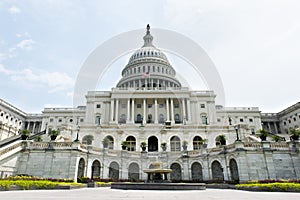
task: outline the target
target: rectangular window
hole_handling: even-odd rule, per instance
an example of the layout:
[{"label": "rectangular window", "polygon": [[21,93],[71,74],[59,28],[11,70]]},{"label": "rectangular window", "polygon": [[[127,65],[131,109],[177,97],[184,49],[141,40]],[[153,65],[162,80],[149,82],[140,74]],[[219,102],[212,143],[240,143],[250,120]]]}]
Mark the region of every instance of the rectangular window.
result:
[{"label": "rectangular window", "polygon": [[249,122],[253,122],[253,119],[251,118],[250,117]]},{"label": "rectangular window", "polygon": [[240,118],[240,122],[244,122],[244,119]]},{"label": "rectangular window", "polygon": [[82,118],[81,117],[80,122],[84,122],[84,119]]},{"label": "rectangular window", "polygon": [[121,108],[124,108],[122,109],[126,108],[126,104],[121,104]]},{"label": "rectangular window", "polygon": [[207,117],[205,116],[201,116],[202,124],[207,124]]},{"label": "rectangular window", "polygon": [[148,104],[148,108],[152,108],[152,104]]},{"label": "rectangular window", "polygon": [[96,108],[101,108],[101,104],[96,104]]},{"label": "rectangular window", "polygon": [[137,108],[141,108],[141,104],[137,104]]},{"label": "rectangular window", "polygon": [[205,104],[201,104],[200,106],[201,108],[205,108]]},{"label": "rectangular window", "polygon": [[62,122],[62,119],[59,119],[58,122]]},{"label": "rectangular window", "polygon": [[163,104],[159,104],[159,108],[163,108]]},{"label": "rectangular window", "polygon": [[53,122],[53,118],[49,118],[51,119],[48,121]]},{"label": "rectangular window", "polygon": [[179,104],[174,104],[174,108],[179,108]]},{"label": "rectangular window", "polygon": [[218,117],[217,122],[221,122],[221,119],[219,118]]}]

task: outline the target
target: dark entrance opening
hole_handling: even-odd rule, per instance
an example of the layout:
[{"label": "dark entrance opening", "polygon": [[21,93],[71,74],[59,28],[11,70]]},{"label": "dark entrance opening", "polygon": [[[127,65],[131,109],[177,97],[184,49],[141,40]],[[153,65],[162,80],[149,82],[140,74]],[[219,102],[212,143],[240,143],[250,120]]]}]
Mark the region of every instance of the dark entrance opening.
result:
[{"label": "dark entrance opening", "polygon": [[152,136],[148,138],[148,150],[149,152],[158,151],[158,141],[157,137],[153,136]]}]

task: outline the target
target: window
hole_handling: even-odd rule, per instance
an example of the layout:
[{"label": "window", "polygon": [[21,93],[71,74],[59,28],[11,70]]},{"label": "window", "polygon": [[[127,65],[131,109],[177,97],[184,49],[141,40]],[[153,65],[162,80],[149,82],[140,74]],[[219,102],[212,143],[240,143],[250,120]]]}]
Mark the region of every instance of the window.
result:
[{"label": "window", "polygon": [[137,114],[136,123],[142,123],[142,118],[141,114]]},{"label": "window", "polygon": [[141,108],[141,104],[137,104],[137,108]]},{"label": "window", "polygon": [[159,108],[163,108],[163,104],[159,104]]},{"label": "window", "polygon": [[108,147],[109,149],[113,149],[114,147],[114,140],[112,136],[106,136],[105,138],[108,142]]},{"label": "window", "polygon": [[202,124],[208,125],[207,124],[207,119],[206,115],[202,115],[201,118]]},{"label": "window", "polygon": [[286,125],[286,122],[284,120],[284,125]]},{"label": "window", "polygon": [[126,115],[125,114],[121,114],[119,121],[120,124],[125,124],[126,122]]},{"label": "window", "polygon": [[101,104],[96,104],[96,108],[101,108]]},{"label": "window", "polygon": [[202,143],[203,145],[203,139],[199,136],[195,136],[193,140],[193,150],[200,150],[201,148]]},{"label": "window", "polygon": [[[2,116],[5,114],[1,113],[1,117]],[[300,116],[299,115],[299,117],[300,117]]]},{"label": "window", "polygon": [[61,117],[59,120],[58,118],[58,122],[62,122],[62,121]]},{"label": "window", "polygon": [[72,123],[73,121],[73,119],[70,119],[69,122]]},{"label": "window", "polygon": [[200,104],[201,109],[202,108],[205,108],[205,104]]},{"label": "window", "polygon": [[219,118],[218,117],[217,122],[221,122],[221,119]]},{"label": "window", "polygon": [[253,122],[253,119],[251,118],[250,117],[249,122]]},{"label": "window", "polygon": [[244,122],[244,119],[242,118],[240,118],[240,122]]},{"label": "window", "polygon": [[291,123],[291,120],[288,120],[289,123]]},{"label": "window", "polygon": [[296,117],[292,118],[295,120],[293,121],[296,121]]},{"label": "window", "polygon": [[126,108],[126,104],[121,104],[121,108],[124,108],[122,109]]},{"label": "window", "polygon": [[173,136],[170,140],[171,151],[180,151],[181,146],[180,142],[181,144],[179,137],[175,136]]},{"label": "window", "polygon": [[97,125],[101,125],[101,116],[96,116],[95,123]]},{"label": "window", "polygon": [[254,135],[255,135],[255,130],[253,129],[251,129],[251,134]]},{"label": "window", "polygon": [[81,117],[80,122],[84,122],[84,119],[82,118]]},{"label": "window", "polygon": [[175,122],[176,124],[180,123],[180,115],[179,114],[175,114]]},{"label": "window", "polygon": [[51,119],[48,121],[53,122],[53,118],[49,118]]},{"label": "window", "polygon": [[174,104],[174,108],[179,108],[179,104]]},{"label": "window", "polygon": [[152,104],[148,104],[148,108],[152,108]]},{"label": "window", "polygon": [[136,149],[136,141],[135,137],[131,136],[128,136],[126,139],[126,140],[128,144],[128,148],[127,146],[128,151],[135,151]]},{"label": "window", "polygon": [[84,136],[82,140],[82,144],[91,145],[92,145],[92,142],[94,139],[92,135],[87,135],[85,136]]},{"label": "window", "polygon": [[164,116],[165,115],[161,114],[159,116],[159,123],[164,123],[165,119],[164,121]]}]

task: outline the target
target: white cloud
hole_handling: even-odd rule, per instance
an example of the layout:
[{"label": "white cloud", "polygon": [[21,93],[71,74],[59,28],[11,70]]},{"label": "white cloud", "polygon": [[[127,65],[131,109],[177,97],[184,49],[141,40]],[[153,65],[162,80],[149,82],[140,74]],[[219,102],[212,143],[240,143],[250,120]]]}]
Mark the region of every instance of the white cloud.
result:
[{"label": "white cloud", "polygon": [[32,50],[33,44],[36,42],[31,39],[25,39],[21,41],[17,44],[17,47],[21,48],[19,49]]},{"label": "white cloud", "polygon": [[74,85],[74,80],[69,76],[65,73],[57,72],[50,72],[43,70],[33,70],[29,68],[27,68],[21,71],[16,71],[7,69],[6,67],[0,64],[0,73],[2,73],[9,76],[12,81],[18,82],[18,84],[28,84],[36,86],[44,86],[48,87],[48,92],[50,93],[54,93],[58,91],[63,91],[72,88]]},{"label": "white cloud", "polygon": [[6,59],[6,54],[2,53],[0,53],[0,62]]},{"label": "white cloud", "polygon": [[17,7],[13,5],[14,6],[11,6],[8,10],[10,14],[17,14],[21,12],[20,8]]}]

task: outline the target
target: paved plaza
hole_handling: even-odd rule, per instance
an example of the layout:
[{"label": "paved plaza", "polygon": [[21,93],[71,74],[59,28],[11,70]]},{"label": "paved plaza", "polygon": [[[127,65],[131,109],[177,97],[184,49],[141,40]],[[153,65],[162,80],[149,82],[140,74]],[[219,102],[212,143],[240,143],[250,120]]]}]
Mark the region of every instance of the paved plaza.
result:
[{"label": "paved plaza", "polygon": [[155,199],[159,200],[166,199],[166,200],[173,199],[179,199],[194,200],[198,199],[213,200],[242,200],[268,200],[266,199],[275,200],[282,200],[286,199],[291,200],[300,200],[300,194],[298,193],[258,192],[253,192],[234,190],[228,190],[210,189],[199,191],[156,191],[134,190],[115,190],[108,188],[83,188],[85,189],[65,190],[42,190],[20,191],[10,191],[0,192],[1,200],[12,199],[16,200],[20,199],[25,200],[31,200],[35,199],[44,200],[49,200],[70,199],[74,200],[78,199],[83,200],[94,200],[92,199],[103,200],[128,199],[139,200],[141,199],[146,200],[151,200]]}]

